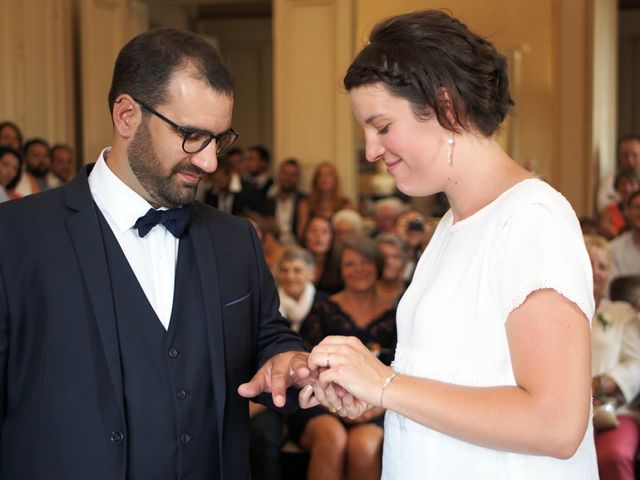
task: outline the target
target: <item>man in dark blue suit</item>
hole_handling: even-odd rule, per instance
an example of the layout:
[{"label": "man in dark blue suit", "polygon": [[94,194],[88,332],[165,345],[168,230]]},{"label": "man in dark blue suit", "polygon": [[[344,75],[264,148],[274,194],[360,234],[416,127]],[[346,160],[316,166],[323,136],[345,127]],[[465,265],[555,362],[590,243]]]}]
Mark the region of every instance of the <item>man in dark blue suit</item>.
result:
[{"label": "man in dark blue suit", "polygon": [[287,387],[302,384],[309,373],[300,341],[279,314],[277,292],[263,258],[260,243],[249,223],[194,201],[197,186],[203,176],[215,170],[218,156],[238,137],[231,124],[234,82],[215,49],[192,33],[162,28],[136,37],[123,48],[116,62],[109,99],[114,129],[112,145],[65,186],[0,207],[0,385],[0,477],[4,480],[43,479],[88,480],[248,479],[248,396],[284,407]]}]

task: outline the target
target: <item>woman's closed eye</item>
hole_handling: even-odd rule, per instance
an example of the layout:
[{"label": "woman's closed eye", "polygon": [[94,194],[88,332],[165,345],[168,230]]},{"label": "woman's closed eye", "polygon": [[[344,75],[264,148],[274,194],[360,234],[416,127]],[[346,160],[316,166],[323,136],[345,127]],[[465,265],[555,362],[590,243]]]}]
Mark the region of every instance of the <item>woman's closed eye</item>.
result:
[{"label": "woman's closed eye", "polygon": [[381,128],[377,130],[379,132],[377,133],[383,135],[389,132],[390,124],[387,124]]}]

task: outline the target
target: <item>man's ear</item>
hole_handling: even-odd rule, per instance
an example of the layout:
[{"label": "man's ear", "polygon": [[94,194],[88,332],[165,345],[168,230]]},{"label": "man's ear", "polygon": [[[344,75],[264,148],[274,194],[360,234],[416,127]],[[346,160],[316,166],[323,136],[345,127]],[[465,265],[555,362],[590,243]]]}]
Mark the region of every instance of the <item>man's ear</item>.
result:
[{"label": "man's ear", "polygon": [[141,121],[142,112],[140,107],[129,94],[122,94],[115,100],[113,108],[112,119],[116,133],[125,139],[129,139],[133,137],[137,128]]}]

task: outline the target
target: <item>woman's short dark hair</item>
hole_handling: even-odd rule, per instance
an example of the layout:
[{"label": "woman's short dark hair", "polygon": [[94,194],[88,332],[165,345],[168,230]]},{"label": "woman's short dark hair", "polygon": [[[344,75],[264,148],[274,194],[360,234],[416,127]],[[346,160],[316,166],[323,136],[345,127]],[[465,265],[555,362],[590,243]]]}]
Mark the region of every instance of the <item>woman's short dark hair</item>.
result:
[{"label": "woman's short dark hair", "polygon": [[[462,22],[440,10],[427,10],[393,17],[376,25],[369,37],[370,43],[363,48],[350,66],[344,79],[344,84],[347,90],[366,85],[382,83],[392,95],[408,99],[417,119],[426,119],[435,114],[440,125],[449,131],[476,130],[488,137],[495,133],[514,104],[509,92],[507,68],[507,61],[489,41],[470,31]],[[450,121],[446,113],[452,114],[454,121]],[[449,102],[444,98],[444,91],[448,94]]]},{"label": "woman's short dark hair", "polygon": [[124,46],[116,59],[111,86],[108,97],[110,111],[112,112],[115,100],[119,95],[126,93],[154,107],[167,102],[167,88],[173,72],[180,68],[189,67],[195,68],[197,75],[217,92],[232,96],[235,88],[233,77],[226,67],[220,54],[210,43],[192,32],[169,28],[161,28],[148,31],[135,37]]},{"label": "woman's short dark hair", "polygon": [[337,257],[338,265],[341,265],[343,256],[346,250],[351,250],[356,252],[361,255],[366,259],[374,263],[376,268],[377,276],[380,279],[384,265],[384,258],[375,241],[366,235],[357,234],[347,237],[339,243]]},{"label": "woman's short dark hair", "polygon": [[6,186],[6,190],[14,190],[18,183],[21,177],[23,159],[22,154],[18,151],[8,146],[4,145],[0,145],[0,158],[7,154],[14,155],[18,160],[18,169],[16,174],[13,179],[10,180]]}]

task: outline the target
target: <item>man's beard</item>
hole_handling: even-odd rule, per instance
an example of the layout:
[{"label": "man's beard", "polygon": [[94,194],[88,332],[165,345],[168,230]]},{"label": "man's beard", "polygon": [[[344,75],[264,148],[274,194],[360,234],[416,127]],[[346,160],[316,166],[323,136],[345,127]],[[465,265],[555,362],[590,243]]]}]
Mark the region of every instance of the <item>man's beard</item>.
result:
[{"label": "man's beard", "polygon": [[149,195],[153,203],[165,208],[176,208],[193,201],[196,194],[196,187],[181,186],[178,182],[177,173],[182,171],[202,176],[205,172],[190,163],[174,165],[168,176],[164,174],[164,168],[154,151],[151,137],[147,122],[142,122],[137,130],[127,150],[130,167],[139,182]]},{"label": "man's beard", "polygon": [[38,164],[36,165],[27,164],[26,167],[27,170],[32,176],[40,179],[45,177],[49,171],[50,170],[46,167]]},{"label": "man's beard", "polygon": [[280,184],[279,187],[279,191],[282,193],[294,193],[296,190],[296,185],[294,184],[295,185]]}]

